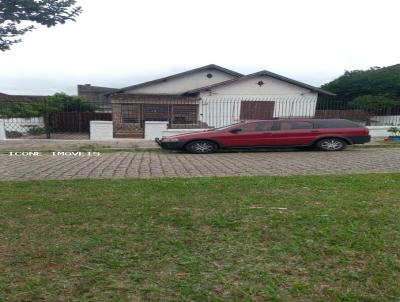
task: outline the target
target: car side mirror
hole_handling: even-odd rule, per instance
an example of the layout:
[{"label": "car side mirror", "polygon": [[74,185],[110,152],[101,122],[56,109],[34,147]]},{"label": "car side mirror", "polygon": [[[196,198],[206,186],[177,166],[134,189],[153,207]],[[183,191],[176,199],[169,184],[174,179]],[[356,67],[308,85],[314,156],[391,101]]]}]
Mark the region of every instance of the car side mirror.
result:
[{"label": "car side mirror", "polygon": [[243,130],[239,128],[235,128],[229,131],[232,133],[237,133],[242,131]]}]

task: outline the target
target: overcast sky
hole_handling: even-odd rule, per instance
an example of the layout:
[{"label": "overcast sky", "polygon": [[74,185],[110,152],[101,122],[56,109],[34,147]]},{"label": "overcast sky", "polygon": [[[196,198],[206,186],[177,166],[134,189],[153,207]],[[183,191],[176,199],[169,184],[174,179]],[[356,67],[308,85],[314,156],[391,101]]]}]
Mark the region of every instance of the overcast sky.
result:
[{"label": "overcast sky", "polygon": [[75,21],[52,28],[41,27],[23,37],[23,42],[14,46],[11,51],[0,52],[0,92],[14,94],[50,94],[61,91],[76,95],[76,85],[90,83],[94,85],[119,88],[213,63],[243,73],[250,73],[265,69],[310,84],[318,86],[340,76],[344,70],[366,69],[372,66],[386,66],[400,63],[400,0],[240,0],[78,0],[84,11]]}]

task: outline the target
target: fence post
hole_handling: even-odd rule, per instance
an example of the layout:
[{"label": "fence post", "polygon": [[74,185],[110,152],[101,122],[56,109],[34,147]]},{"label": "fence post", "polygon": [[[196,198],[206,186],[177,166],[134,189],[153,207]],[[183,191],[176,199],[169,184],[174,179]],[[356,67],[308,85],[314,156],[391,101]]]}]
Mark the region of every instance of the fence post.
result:
[{"label": "fence post", "polygon": [[50,139],[51,138],[50,123],[50,115],[48,111],[47,113],[47,108],[45,108],[44,117],[43,115],[45,128],[46,134],[46,139]]},{"label": "fence post", "polygon": [[0,119],[0,141],[2,140],[6,140],[5,122],[3,119]]},{"label": "fence post", "polygon": [[371,126],[372,115],[368,112],[367,115],[366,122],[366,126]]},{"label": "fence post", "polygon": [[46,139],[50,139],[51,138],[50,121],[50,114],[48,108],[47,99],[44,99],[43,102],[43,118],[45,131],[46,135]]}]

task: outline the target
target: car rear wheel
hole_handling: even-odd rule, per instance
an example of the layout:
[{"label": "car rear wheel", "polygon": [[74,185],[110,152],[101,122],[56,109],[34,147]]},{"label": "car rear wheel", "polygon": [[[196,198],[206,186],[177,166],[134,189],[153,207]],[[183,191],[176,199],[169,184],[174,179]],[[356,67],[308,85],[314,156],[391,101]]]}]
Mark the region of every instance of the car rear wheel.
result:
[{"label": "car rear wheel", "polygon": [[208,141],[192,141],[194,142],[190,142],[185,148],[187,152],[198,154],[206,154],[215,152],[218,148],[218,147],[215,143]]},{"label": "car rear wheel", "polygon": [[339,151],[343,150],[347,147],[347,143],[343,140],[338,138],[325,138],[327,139],[323,139],[317,142],[317,148],[323,151]]}]

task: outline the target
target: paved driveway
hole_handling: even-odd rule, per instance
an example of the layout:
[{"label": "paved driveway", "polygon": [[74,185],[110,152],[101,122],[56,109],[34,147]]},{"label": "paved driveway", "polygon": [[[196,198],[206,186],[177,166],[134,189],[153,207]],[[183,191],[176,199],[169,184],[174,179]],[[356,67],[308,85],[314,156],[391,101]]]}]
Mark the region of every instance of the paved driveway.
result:
[{"label": "paved driveway", "polygon": [[169,176],[173,177],[210,176],[265,175],[331,174],[346,173],[389,172],[400,172],[400,148],[369,149],[354,149],[342,152],[289,151],[283,152],[272,151],[264,152],[223,153],[207,155],[195,155],[179,153],[147,152],[128,152],[101,154],[100,156],[88,156],[84,153],[80,156],[55,156],[46,153],[36,157],[17,157],[4,154],[0,155],[0,180],[37,179],[103,178],[146,177],[160,177]]}]

